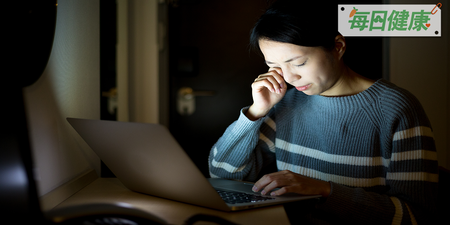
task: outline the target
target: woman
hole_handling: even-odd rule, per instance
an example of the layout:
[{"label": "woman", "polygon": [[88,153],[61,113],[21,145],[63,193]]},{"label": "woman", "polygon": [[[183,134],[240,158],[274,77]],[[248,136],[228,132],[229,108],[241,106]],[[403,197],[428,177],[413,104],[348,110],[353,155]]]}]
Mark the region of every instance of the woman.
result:
[{"label": "woman", "polygon": [[[256,181],[253,190],[269,195],[282,195],[286,193],[297,193],[305,195],[323,195],[308,215],[310,222],[395,224],[408,223],[429,223],[435,207],[438,175],[435,147],[430,124],[421,105],[412,94],[382,79],[373,81],[358,74],[345,65],[343,58],[346,47],[346,40],[335,28],[337,5],[321,4],[319,17],[312,24],[311,19],[319,15],[310,7],[316,7],[302,1],[281,0],[274,3],[257,22],[251,33],[251,45],[260,49],[269,68],[268,72],[258,76],[252,85],[253,104],[241,110],[241,116],[225,132],[211,150],[209,162],[211,177]],[[287,83],[295,87],[288,90]]]}]

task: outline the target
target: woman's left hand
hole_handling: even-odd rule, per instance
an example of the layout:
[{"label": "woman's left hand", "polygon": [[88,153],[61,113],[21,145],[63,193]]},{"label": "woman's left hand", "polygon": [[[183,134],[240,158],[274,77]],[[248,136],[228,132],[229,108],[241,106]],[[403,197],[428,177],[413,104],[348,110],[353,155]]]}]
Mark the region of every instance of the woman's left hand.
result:
[{"label": "woman's left hand", "polygon": [[[311,178],[292,172],[288,170],[283,170],[285,171],[281,171],[265,175],[259,180],[254,184],[253,191],[257,192],[261,190],[261,194],[265,195],[269,193],[273,196],[281,195],[287,193],[296,193],[304,195],[322,195],[322,197],[328,197],[331,190],[331,186],[329,182],[318,180]],[[271,191],[276,188],[281,188],[275,191]]]}]

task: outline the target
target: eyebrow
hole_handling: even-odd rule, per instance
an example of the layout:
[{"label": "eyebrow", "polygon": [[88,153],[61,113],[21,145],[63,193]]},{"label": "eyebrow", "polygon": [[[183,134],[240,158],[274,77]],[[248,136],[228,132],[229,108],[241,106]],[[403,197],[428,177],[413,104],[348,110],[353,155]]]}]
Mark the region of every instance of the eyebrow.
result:
[{"label": "eyebrow", "polygon": [[[304,56],[298,56],[294,57],[285,61],[285,63],[288,63],[296,59],[303,57]],[[268,64],[274,64],[276,63],[272,62],[266,60],[265,62]]]}]

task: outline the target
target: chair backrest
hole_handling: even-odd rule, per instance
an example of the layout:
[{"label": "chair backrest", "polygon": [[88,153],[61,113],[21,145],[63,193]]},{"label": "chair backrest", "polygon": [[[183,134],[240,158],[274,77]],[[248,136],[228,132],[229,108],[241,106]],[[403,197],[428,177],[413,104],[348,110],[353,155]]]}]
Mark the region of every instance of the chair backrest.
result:
[{"label": "chair backrest", "polygon": [[31,221],[39,221],[42,217],[40,209],[37,191],[32,171],[32,162],[24,110],[22,97],[20,88],[15,90],[10,90],[8,94],[9,97],[4,99],[4,107],[2,121],[0,127],[0,214],[3,218],[7,218],[17,224],[32,224]]},{"label": "chair backrest", "polygon": [[13,4],[4,7],[7,11],[8,20],[3,27],[2,37],[6,38],[2,51],[3,58],[0,94],[2,100],[0,130],[0,215],[4,221],[11,221],[15,224],[37,224],[43,219],[32,169],[33,160],[30,148],[22,88],[35,82],[42,74],[47,64],[52,47],[56,24],[56,14],[57,0],[24,0],[22,1],[8,1],[3,4]]},{"label": "chair backrest", "polygon": [[448,223],[448,215],[450,212],[450,170],[447,169],[441,166],[439,168],[439,181],[438,185],[439,185],[437,208],[438,206],[438,213],[439,221],[447,221]]}]

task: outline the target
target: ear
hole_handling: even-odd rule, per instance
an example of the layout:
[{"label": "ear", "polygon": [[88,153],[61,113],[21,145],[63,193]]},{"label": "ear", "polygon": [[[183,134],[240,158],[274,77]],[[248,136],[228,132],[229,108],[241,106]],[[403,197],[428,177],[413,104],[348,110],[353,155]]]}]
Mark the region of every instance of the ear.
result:
[{"label": "ear", "polygon": [[335,38],[335,50],[338,55],[339,60],[341,60],[345,52],[346,48],[346,42],[344,36],[340,35],[337,35]]}]

